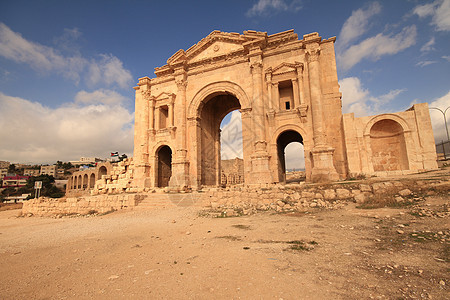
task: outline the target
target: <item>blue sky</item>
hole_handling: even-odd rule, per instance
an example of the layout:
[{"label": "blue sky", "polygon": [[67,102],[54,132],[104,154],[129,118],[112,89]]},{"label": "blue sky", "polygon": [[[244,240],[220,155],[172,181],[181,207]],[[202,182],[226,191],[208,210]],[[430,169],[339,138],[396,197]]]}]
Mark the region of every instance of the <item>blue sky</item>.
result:
[{"label": "blue sky", "polygon": [[[270,34],[292,29],[300,36],[317,31],[324,39],[337,35],[336,52],[344,112],[354,112],[358,116],[405,110],[414,103],[425,102],[444,109],[450,105],[450,0],[418,1],[322,1],[318,0],[190,1],[4,1],[0,5],[0,159],[16,162],[52,163],[58,160],[75,160],[82,156],[106,157],[110,151],[133,154],[134,89],[138,78],[145,76],[154,77],[153,68],[164,65],[167,59],[179,49],[187,49],[214,30],[242,33],[245,29],[264,31]],[[445,137],[442,116],[436,111],[432,116],[436,139]]]}]

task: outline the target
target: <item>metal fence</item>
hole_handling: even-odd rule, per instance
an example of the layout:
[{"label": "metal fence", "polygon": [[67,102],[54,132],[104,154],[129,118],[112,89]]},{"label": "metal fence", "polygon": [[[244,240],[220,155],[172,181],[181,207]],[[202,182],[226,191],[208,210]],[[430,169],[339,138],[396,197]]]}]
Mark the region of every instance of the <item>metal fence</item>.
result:
[{"label": "metal fence", "polygon": [[436,144],[436,149],[438,160],[439,161],[450,159],[450,141],[443,141],[440,143]]}]

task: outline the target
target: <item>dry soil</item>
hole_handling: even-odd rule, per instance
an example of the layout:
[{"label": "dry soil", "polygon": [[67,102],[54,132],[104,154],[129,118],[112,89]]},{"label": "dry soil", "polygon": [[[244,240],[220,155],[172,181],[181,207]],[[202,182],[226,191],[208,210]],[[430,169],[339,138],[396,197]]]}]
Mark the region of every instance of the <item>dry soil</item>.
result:
[{"label": "dry soil", "polygon": [[203,216],[196,208],[180,208],[144,211],[123,211],[100,216],[85,216],[57,218],[17,217],[20,210],[0,211],[0,299],[370,299],[449,299],[449,237],[448,196],[434,196],[414,207],[368,209],[358,209],[352,203],[343,209],[331,211],[317,210],[308,213],[284,214],[262,213],[250,216],[227,218],[214,218]]}]

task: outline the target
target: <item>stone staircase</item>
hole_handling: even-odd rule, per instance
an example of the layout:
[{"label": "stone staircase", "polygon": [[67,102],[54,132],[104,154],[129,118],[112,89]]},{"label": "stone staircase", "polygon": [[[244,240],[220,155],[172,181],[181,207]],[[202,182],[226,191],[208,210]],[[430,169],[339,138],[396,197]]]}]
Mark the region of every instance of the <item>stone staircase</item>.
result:
[{"label": "stone staircase", "polygon": [[137,210],[142,210],[159,209],[181,207],[190,207],[195,206],[197,207],[202,206],[201,202],[197,194],[187,193],[149,193],[146,197],[137,204],[134,209]]}]

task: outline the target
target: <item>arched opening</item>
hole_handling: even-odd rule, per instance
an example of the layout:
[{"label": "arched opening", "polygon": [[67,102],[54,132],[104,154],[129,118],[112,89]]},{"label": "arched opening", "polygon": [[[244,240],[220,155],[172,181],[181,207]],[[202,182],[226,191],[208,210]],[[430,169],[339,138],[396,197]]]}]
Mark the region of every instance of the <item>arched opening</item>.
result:
[{"label": "arched opening", "polygon": [[170,147],[165,145],[165,146],[160,147],[156,154],[157,164],[157,186],[160,187],[166,187],[169,185],[169,181],[172,174],[172,151]]},{"label": "arched opening", "polygon": [[102,166],[99,168],[98,175],[99,173],[98,178],[101,179],[103,175],[107,175],[107,168],[104,166]]},{"label": "arched opening", "polygon": [[88,175],[86,174],[84,174],[83,179],[83,188],[84,190],[88,188]]},{"label": "arched opening", "polygon": [[384,171],[405,170],[409,169],[404,132],[402,126],[396,121],[389,119],[384,119],[375,123],[370,130],[370,141],[372,153],[372,160],[374,171]]},{"label": "arched opening", "polygon": [[233,110],[224,117],[220,125],[220,159],[221,157],[220,166],[220,185],[225,186],[240,184],[244,182],[243,146],[242,137],[242,126],[241,113],[237,110]]},{"label": "arched opening", "polygon": [[[199,161],[200,177],[200,181],[201,185],[212,186],[216,186],[220,185],[222,176],[221,171],[221,131],[220,126],[222,121],[226,115],[233,111],[241,108],[240,102],[234,95],[224,92],[218,92],[210,95],[203,100],[199,108],[201,137],[201,160]],[[227,136],[227,143],[231,143],[231,141],[240,139],[242,141],[242,123],[240,120],[240,112],[235,113],[230,115],[229,124],[233,119],[236,124],[231,124],[228,127],[235,131],[234,135]],[[242,153],[242,142],[240,148],[229,151],[231,156],[233,152]],[[228,148],[234,147],[230,144]],[[236,158],[236,156],[231,158]]]},{"label": "arched opening", "polygon": [[305,158],[303,144],[303,138],[297,131],[291,130],[286,130],[279,135],[277,139],[278,172],[278,178],[279,182],[286,183],[293,182],[304,181],[306,177],[305,172]]},{"label": "arched opening", "polygon": [[73,177],[73,184],[72,189],[77,189],[77,176]]},{"label": "arched opening", "polygon": [[78,177],[78,184],[77,189],[81,189],[82,187],[82,177],[80,174]]},{"label": "arched opening", "polygon": [[90,189],[94,188],[95,184],[95,175],[93,172],[90,176],[89,185],[89,187]]}]

